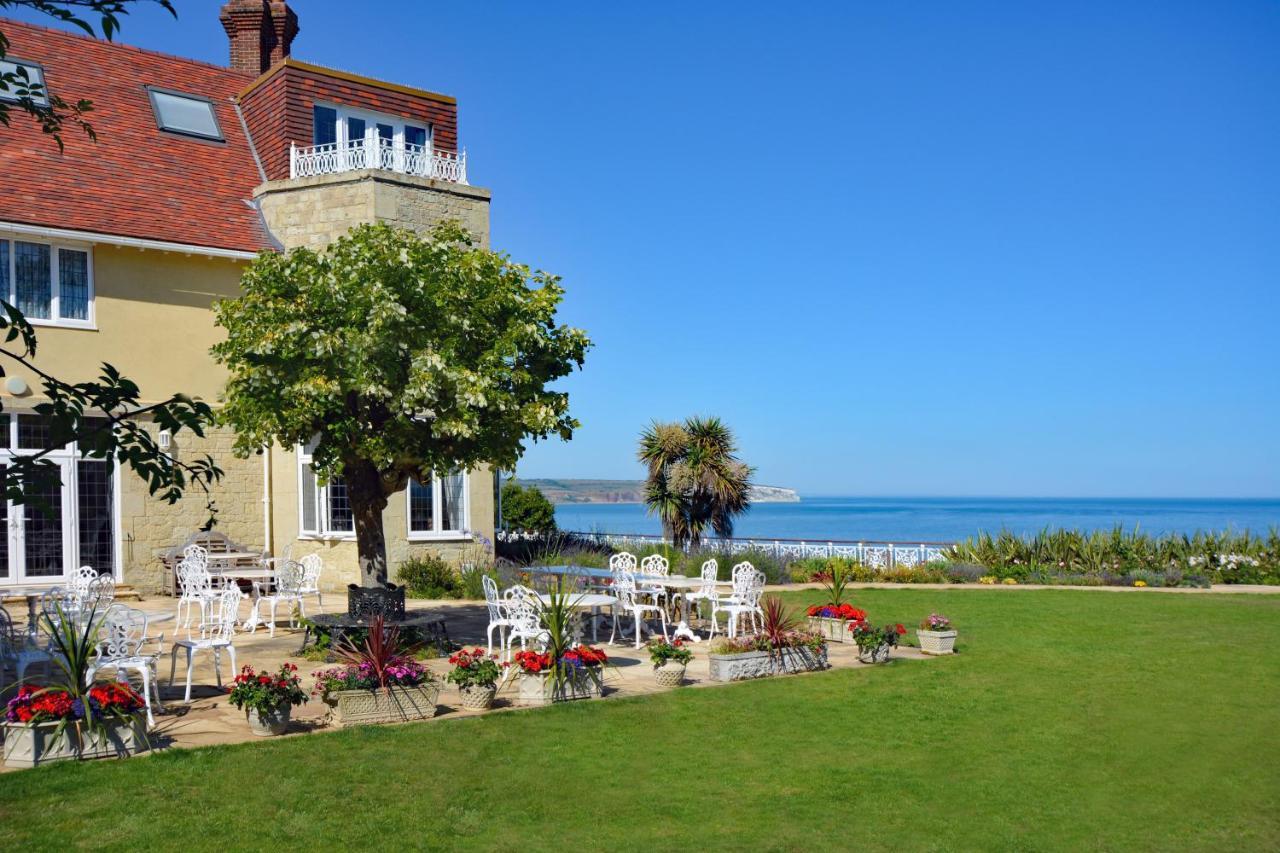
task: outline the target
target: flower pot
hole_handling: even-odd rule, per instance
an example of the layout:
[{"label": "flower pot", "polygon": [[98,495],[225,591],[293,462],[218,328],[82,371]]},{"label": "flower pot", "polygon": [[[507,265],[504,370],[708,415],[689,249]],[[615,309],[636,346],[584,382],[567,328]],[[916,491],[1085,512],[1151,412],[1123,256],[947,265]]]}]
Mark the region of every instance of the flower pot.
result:
[{"label": "flower pot", "polygon": [[934,655],[945,655],[954,653],[954,646],[957,635],[956,630],[940,631],[917,630],[917,637],[921,651],[925,654]]},{"label": "flower pot", "polygon": [[57,761],[129,756],[150,749],[146,734],[145,714],[139,713],[123,719],[104,721],[103,730],[98,732],[77,728],[74,723],[68,723],[61,734],[57,734],[58,722],[32,724],[6,723],[1,726],[4,734],[3,754],[5,766],[26,768]]},{"label": "flower pot", "polygon": [[477,711],[491,709],[497,689],[496,684],[482,685],[476,684],[464,686],[459,688],[461,700],[461,705],[464,709]]},{"label": "flower pot", "polygon": [[282,735],[286,730],[290,720],[292,706],[286,703],[282,706],[266,711],[261,711],[251,707],[246,709],[246,717],[251,734],[264,737]]},{"label": "flower pot", "polygon": [[773,651],[756,651],[732,654],[709,654],[711,680],[723,682],[819,670],[828,668],[827,650],[825,646],[821,650],[815,651],[806,647],[790,648]]},{"label": "flower pot", "polygon": [[888,643],[872,647],[859,647],[858,658],[862,663],[882,663],[889,660],[892,648]]},{"label": "flower pot", "polygon": [[521,673],[518,680],[518,700],[521,705],[534,706],[581,699],[598,698],[602,696],[602,676],[598,668],[571,668],[561,683],[557,685],[550,672],[534,673]]},{"label": "flower pot", "polygon": [[687,664],[667,661],[661,665],[654,667],[654,673],[657,684],[664,687],[679,687],[684,681]]},{"label": "flower pot", "polygon": [[327,700],[335,709],[338,722],[342,725],[388,723],[430,718],[436,714],[440,686],[434,682],[411,687],[396,686],[369,690],[350,690],[333,692]]},{"label": "flower pot", "polygon": [[808,630],[819,634],[830,642],[843,643],[854,642],[848,630],[849,621],[844,619],[823,617],[808,617]]}]

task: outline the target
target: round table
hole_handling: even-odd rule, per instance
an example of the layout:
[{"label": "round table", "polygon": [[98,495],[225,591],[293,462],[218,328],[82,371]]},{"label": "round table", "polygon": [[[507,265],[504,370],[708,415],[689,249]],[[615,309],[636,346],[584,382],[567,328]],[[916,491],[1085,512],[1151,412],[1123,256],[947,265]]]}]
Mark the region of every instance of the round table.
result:
[{"label": "round table", "polygon": [[[386,627],[412,628],[421,632],[430,642],[434,642],[442,656],[448,656],[448,649],[450,645],[445,618],[438,614],[427,611],[407,611],[403,619],[385,622]],[[299,654],[308,647],[310,637],[314,628],[318,636],[321,630],[329,632],[331,640],[331,647],[339,641],[346,631],[357,629],[368,630],[372,623],[366,619],[353,617],[346,613],[332,613],[309,617],[306,621],[302,645],[299,649]]]},{"label": "round table", "polygon": [[[613,596],[597,593],[579,593],[569,592],[562,595],[567,601],[569,606],[576,610],[592,610],[592,630],[593,642],[598,642],[599,610],[604,607],[612,607],[618,603],[618,599]],[[551,604],[551,595],[545,593],[537,595],[543,606]],[[576,642],[581,642],[581,625],[575,627],[574,637]]]}]

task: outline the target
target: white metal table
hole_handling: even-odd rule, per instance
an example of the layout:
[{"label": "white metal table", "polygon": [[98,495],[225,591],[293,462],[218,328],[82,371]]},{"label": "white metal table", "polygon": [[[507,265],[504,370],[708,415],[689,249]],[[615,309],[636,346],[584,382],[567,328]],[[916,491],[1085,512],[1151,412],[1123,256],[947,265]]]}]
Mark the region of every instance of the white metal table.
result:
[{"label": "white metal table", "polygon": [[[593,642],[598,642],[598,633],[600,609],[604,607],[611,607],[617,604],[618,599],[613,596],[597,593],[576,593],[571,592],[563,594],[570,606],[579,611],[591,610],[591,614]],[[539,593],[538,598],[544,606],[550,604],[552,595]],[[575,641],[581,643],[581,628],[580,623],[575,629]]]}]

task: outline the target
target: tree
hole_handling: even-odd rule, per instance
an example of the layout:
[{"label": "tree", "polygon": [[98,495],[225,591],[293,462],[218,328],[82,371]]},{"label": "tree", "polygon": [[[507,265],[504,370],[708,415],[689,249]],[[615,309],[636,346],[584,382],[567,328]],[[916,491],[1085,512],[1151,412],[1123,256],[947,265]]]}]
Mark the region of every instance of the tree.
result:
[{"label": "tree", "polygon": [[546,387],[582,364],[590,342],[584,331],[556,324],[555,315],[563,293],[557,277],[512,262],[506,255],[479,248],[456,221],[438,224],[429,238],[384,224],[360,225],[319,252],[300,247],[283,254],[263,254],[250,264],[242,281],[243,296],[216,305],[217,322],[227,331],[227,339],[213,348],[214,357],[230,371],[222,419],[237,429],[236,451],[244,457],[275,441],[286,448],[314,442],[312,467],[322,481],[344,481],[353,511],[360,568],[364,585],[385,584],[387,575],[382,513],[390,498],[410,482],[486,464],[512,469],[529,439],[570,438],[578,424],[568,413],[568,394]]},{"label": "tree", "polygon": [[649,511],[662,519],[665,535],[678,547],[699,545],[708,526],[720,537],[732,536],[735,517],[749,507],[750,479],[755,470],[738,460],[732,431],[718,418],[691,417],[683,423],[654,423],[640,435],[638,458],[647,466],[645,501]]},{"label": "tree", "polygon": [[[65,125],[69,123],[80,127],[91,140],[96,140],[95,130],[84,116],[93,110],[93,103],[84,99],[71,103],[48,91],[43,81],[33,80],[25,67],[17,66],[15,70],[0,73],[0,95],[15,100],[15,106],[39,122],[44,133],[49,134],[61,150],[64,146],[61,133]],[[28,8],[80,28],[92,36],[96,34],[91,23],[81,18],[82,14],[97,14],[103,38],[110,41],[119,28],[119,16],[129,13],[128,6],[144,0],[0,0],[0,9]],[[0,99],[0,124],[10,126],[9,104]],[[154,3],[177,17],[171,0],[146,0]],[[0,31],[0,61],[5,59],[8,41]]]},{"label": "tree", "polygon": [[532,485],[524,486],[514,479],[508,481],[503,485],[501,493],[502,520],[505,527],[509,529],[536,532],[548,532],[557,530],[554,505],[539,488]]},{"label": "tree", "polygon": [[[216,509],[210,490],[223,473],[209,456],[182,463],[161,449],[139,421],[145,418],[174,435],[185,429],[201,437],[214,419],[209,405],[179,393],[157,403],[142,406],[139,387],[110,364],[102,364],[99,381],[70,383],[46,373],[34,364],[38,342],[32,327],[16,307],[0,299],[0,327],[5,337],[0,356],[26,368],[40,379],[47,401],[33,407],[46,420],[49,446],[37,453],[12,455],[0,472],[0,485],[7,499],[17,504],[30,504],[45,513],[52,511],[38,496],[50,485],[60,484],[59,468],[46,457],[54,449],[75,443],[88,458],[115,458],[147,483],[151,494],[173,504],[189,489],[194,486],[204,490],[208,514],[205,530],[216,522]],[[72,107],[34,83],[21,66],[16,71],[0,73],[0,93],[16,99],[16,106],[40,121],[42,127],[62,148],[61,130],[66,120],[80,125],[93,140],[97,138],[83,116],[93,106],[83,99]],[[126,5],[139,0],[0,0],[0,8],[28,7],[93,33],[92,26],[78,17],[79,9],[99,14],[103,36],[109,40],[119,27],[118,16],[127,13]],[[9,105],[0,100],[0,124],[9,125]],[[0,31],[0,59],[4,58],[8,42]],[[176,15],[169,0],[151,0]],[[6,374],[0,362],[0,377]],[[17,341],[19,348],[7,346]]]}]

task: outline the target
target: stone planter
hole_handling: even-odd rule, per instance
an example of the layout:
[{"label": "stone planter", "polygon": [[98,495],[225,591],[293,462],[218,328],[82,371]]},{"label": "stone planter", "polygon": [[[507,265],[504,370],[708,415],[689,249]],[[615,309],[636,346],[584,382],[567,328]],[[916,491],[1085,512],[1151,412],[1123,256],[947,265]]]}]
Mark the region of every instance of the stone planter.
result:
[{"label": "stone planter", "polygon": [[459,688],[462,708],[475,711],[489,710],[492,706],[497,689],[496,683],[488,685],[470,685]]},{"label": "stone planter", "polygon": [[710,654],[710,680],[724,682],[826,669],[829,665],[826,647],[817,653],[807,647],[782,649],[775,652],[757,651],[734,654]]},{"label": "stone planter", "polygon": [[290,720],[292,706],[286,703],[282,706],[269,711],[261,712],[254,708],[246,708],[246,717],[251,734],[263,737],[282,735],[286,730]]},{"label": "stone planter", "polygon": [[326,701],[334,707],[338,721],[341,725],[391,723],[430,718],[436,714],[440,687],[438,683],[430,682],[413,687],[396,686],[383,689],[339,691],[331,694]]},{"label": "stone planter", "polygon": [[597,668],[571,669],[561,685],[556,685],[550,672],[536,673],[520,673],[518,680],[518,700],[521,705],[535,706],[580,699],[600,698],[602,694],[602,675]]},{"label": "stone planter", "polygon": [[654,667],[654,673],[657,684],[664,687],[678,687],[683,684],[686,672],[687,664],[679,663],[672,661],[666,661],[662,665]]},{"label": "stone planter", "polygon": [[858,658],[862,663],[882,663],[888,661],[893,647],[888,644],[882,644],[877,646],[868,648],[859,647]]},{"label": "stone planter", "polygon": [[808,617],[808,631],[819,634],[830,642],[841,643],[852,643],[853,639],[849,630],[849,621],[844,619],[820,617]]},{"label": "stone planter", "polygon": [[954,653],[954,646],[957,635],[956,630],[940,631],[917,630],[917,637],[920,649],[924,654],[935,655],[945,655]]},{"label": "stone planter", "polygon": [[60,735],[55,735],[59,723],[20,724],[12,723],[3,724],[4,740],[3,748],[4,764],[9,767],[26,768],[57,761],[129,756],[150,749],[146,734],[145,714],[139,713],[123,720],[106,722],[103,733],[77,729],[74,724],[69,724]]}]

